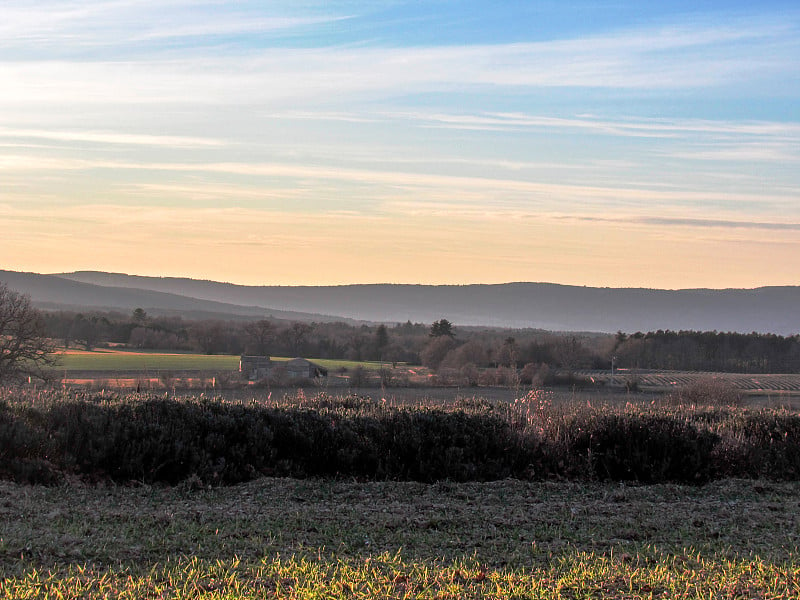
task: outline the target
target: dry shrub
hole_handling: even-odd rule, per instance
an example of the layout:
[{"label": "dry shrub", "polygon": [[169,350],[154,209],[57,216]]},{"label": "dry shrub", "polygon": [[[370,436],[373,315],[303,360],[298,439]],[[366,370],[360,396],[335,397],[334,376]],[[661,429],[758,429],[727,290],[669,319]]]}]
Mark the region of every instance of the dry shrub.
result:
[{"label": "dry shrub", "polygon": [[520,375],[520,382],[525,385],[529,385],[535,388],[538,388],[550,383],[552,379],[552,373],[550,367],[545,363],[527,363],[524,366]]},{"label": "dry shrub", "polygon": [[742,399],[741,392],[728,381],[720,377],[703,377],[666,396],[664,401],[668,404],[679,406],[707,406],[732,407],[741,405]]},{"label": "dry shrub", "polygon": [[459,369],[451,367],[443,367],[445,366],[439,368],[434,377],[432,382],[434,385],[446,387],[447,386],[454,386],[463,384]]},{"label": "dry shrub", "polygon": [[381,367],[378,372],[380,383],[382,387],[392,387],[395,383],[395,374],[394,370],[388,367]]},{"label": "dry shrub", "polygon": [[471,387],[476,387],[479,385],[480,377],[480,371],[475,364],[469,363],[462,366],[459,370],[462,384]]},{"label": "dry shrub", "polygon": [[289,382],[289,378],[287,369],[283,366],[277,366],[269,370],[269,374],[267,380],[270,385],[278,386],[279,387],[287,385]]},{"label": "dry shrub", "polygon": [[366,386],[370,379],[368,371],[362,365],[357,365],[350,371],[349,380],[349,386],[352,388],[357,388]]},{"label": "dry shrub", "polygon": [[486,369],[480,374],[479,381],[479,385],[490,386],[514,386],[520,383],[519,377],[516,375],[516,370],[506,367],[500,366],[493,369]]},{"label": "dry shrub", "polygon": [[515,429],[524,431],[532,429],[542,436],[549,433],[555,420],[562,418],[563,412],[553,408],[553,393],[540,389],[531,389],[522,397],[516,399],[509,407],[509,420]]}]

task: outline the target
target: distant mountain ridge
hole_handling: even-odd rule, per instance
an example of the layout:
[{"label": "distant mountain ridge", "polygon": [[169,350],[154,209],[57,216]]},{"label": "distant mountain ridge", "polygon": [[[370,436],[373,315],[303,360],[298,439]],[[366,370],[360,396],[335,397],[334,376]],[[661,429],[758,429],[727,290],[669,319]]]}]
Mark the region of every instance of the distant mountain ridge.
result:
[{"label": "distant mountain ridge", "polygon": [[320,321],[342,320],[342,317],[314,314],[221,302],[155,290],[125,286],[102,285],[58,276],[0,270],[0,283],[5,283],[12,290],[29,295],[37,307],[50,310],[69,310],[84,311],[93,310],[129,312],[139,307],[150,313],[179,315],[192,319],[251,319],[270,317],[289,320]]},{"label": "distant mountain ridge", "polygon": [[457,325],[479,325],[518,328],[538,328],[561,331],[597,331],[706,330],[770,333],[792,335],[800,332],[800,286],[763,287],[752,289],[704,289],[664,290],[637,288],[596,288],[544,283],[524,283],[457,285],[360,284],[337,286],[248,286],[183,278],[144,277],[113,273],[83,271],[53,275],[63,280],[113,289],[117,295],[124,290],[157,292],[196,301],[231,306],[240,311],[292,311],[297,314],[331,315],[348,319],[375,322],[430,322],[445,317]]}]

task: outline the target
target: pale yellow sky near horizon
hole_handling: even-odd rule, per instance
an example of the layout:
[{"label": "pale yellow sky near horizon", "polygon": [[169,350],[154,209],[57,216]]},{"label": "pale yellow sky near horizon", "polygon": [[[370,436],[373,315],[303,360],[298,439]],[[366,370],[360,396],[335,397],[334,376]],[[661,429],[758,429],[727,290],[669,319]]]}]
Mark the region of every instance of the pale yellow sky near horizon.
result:
[{"label": "pale yellow sky near horizon", "polygon": [[534,281],[602,287],[643,287],[673,289],[703,287],[720,288],[798,284],[787,276],[787,264],[770,264],[771,248],[796,244],[792,230],[761,237],[745,229],[741,232],[699,227],[669,228],[667,236],[658,225],[624,224],[613,227],[561,219],[474,218],[418,216],[401,220],[348,215],[254,214],[219,214],[216,210],[197,217],[197,223],[177,210],[159,213],[157,220],[127,217],[121,208],[89,226],[85,215],[69,224],[56,216],[36,221],[21,220],[7,235],[4,269],[42,273],[93,270],[141,275],[186,277],[252,285],[335,285],[353,283],[411,283],[436,284],[499,283],[514,281]]}]

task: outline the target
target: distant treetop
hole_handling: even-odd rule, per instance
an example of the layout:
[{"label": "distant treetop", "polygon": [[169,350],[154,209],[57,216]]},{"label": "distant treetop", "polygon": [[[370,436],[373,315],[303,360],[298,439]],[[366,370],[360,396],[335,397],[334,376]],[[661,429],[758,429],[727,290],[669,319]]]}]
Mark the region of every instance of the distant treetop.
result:
[{"label": "distant treetop", "polygon": [[452,323],[447,320],[447,319],[443,318],[438,321],[434,322],[431,327],[430,333],[430,337],[436,337],[447,336],[453,338],[455,334],[452,329]]}]

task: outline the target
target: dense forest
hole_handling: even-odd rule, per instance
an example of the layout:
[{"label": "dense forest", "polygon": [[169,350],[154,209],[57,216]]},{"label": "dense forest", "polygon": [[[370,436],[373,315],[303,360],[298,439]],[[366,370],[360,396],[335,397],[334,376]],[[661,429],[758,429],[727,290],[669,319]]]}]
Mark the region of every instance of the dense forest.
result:
[{"label": "dense forest", "polygon": [[756,373],[792,373],[800,371],[800,335],[785,337],[772,334],[681,331],[660,331],[629,335],[618,333],[614,352],[621,365],[636,368]]},{"label": "dense forest", "polygon": [[629,334],[557,333],[531,329],[505,329],[455,326],[446,319],[430,324],[411,323],[383,324],[312,323],[265,319],[251,321],[187,320],[180,317],[152,316],[137,308],[131,315],[109,312],[80,313],[65,311],[44,312],[47,334],[65,346],[89,349],[109,344],[126,345],[133,348],[194,351],[210,354],[249,354],[308,357],[421,364],[443,374],[457,372],[466,377],[473,370],[487,367],[523,369],[527,376],[546,367],[573,371],[581,369],[610,369],[612,358],[618,367],[634,368],[765,373],[800,373],[800,335],[785,337],[772,334],[683,331],[661,331]]}]

